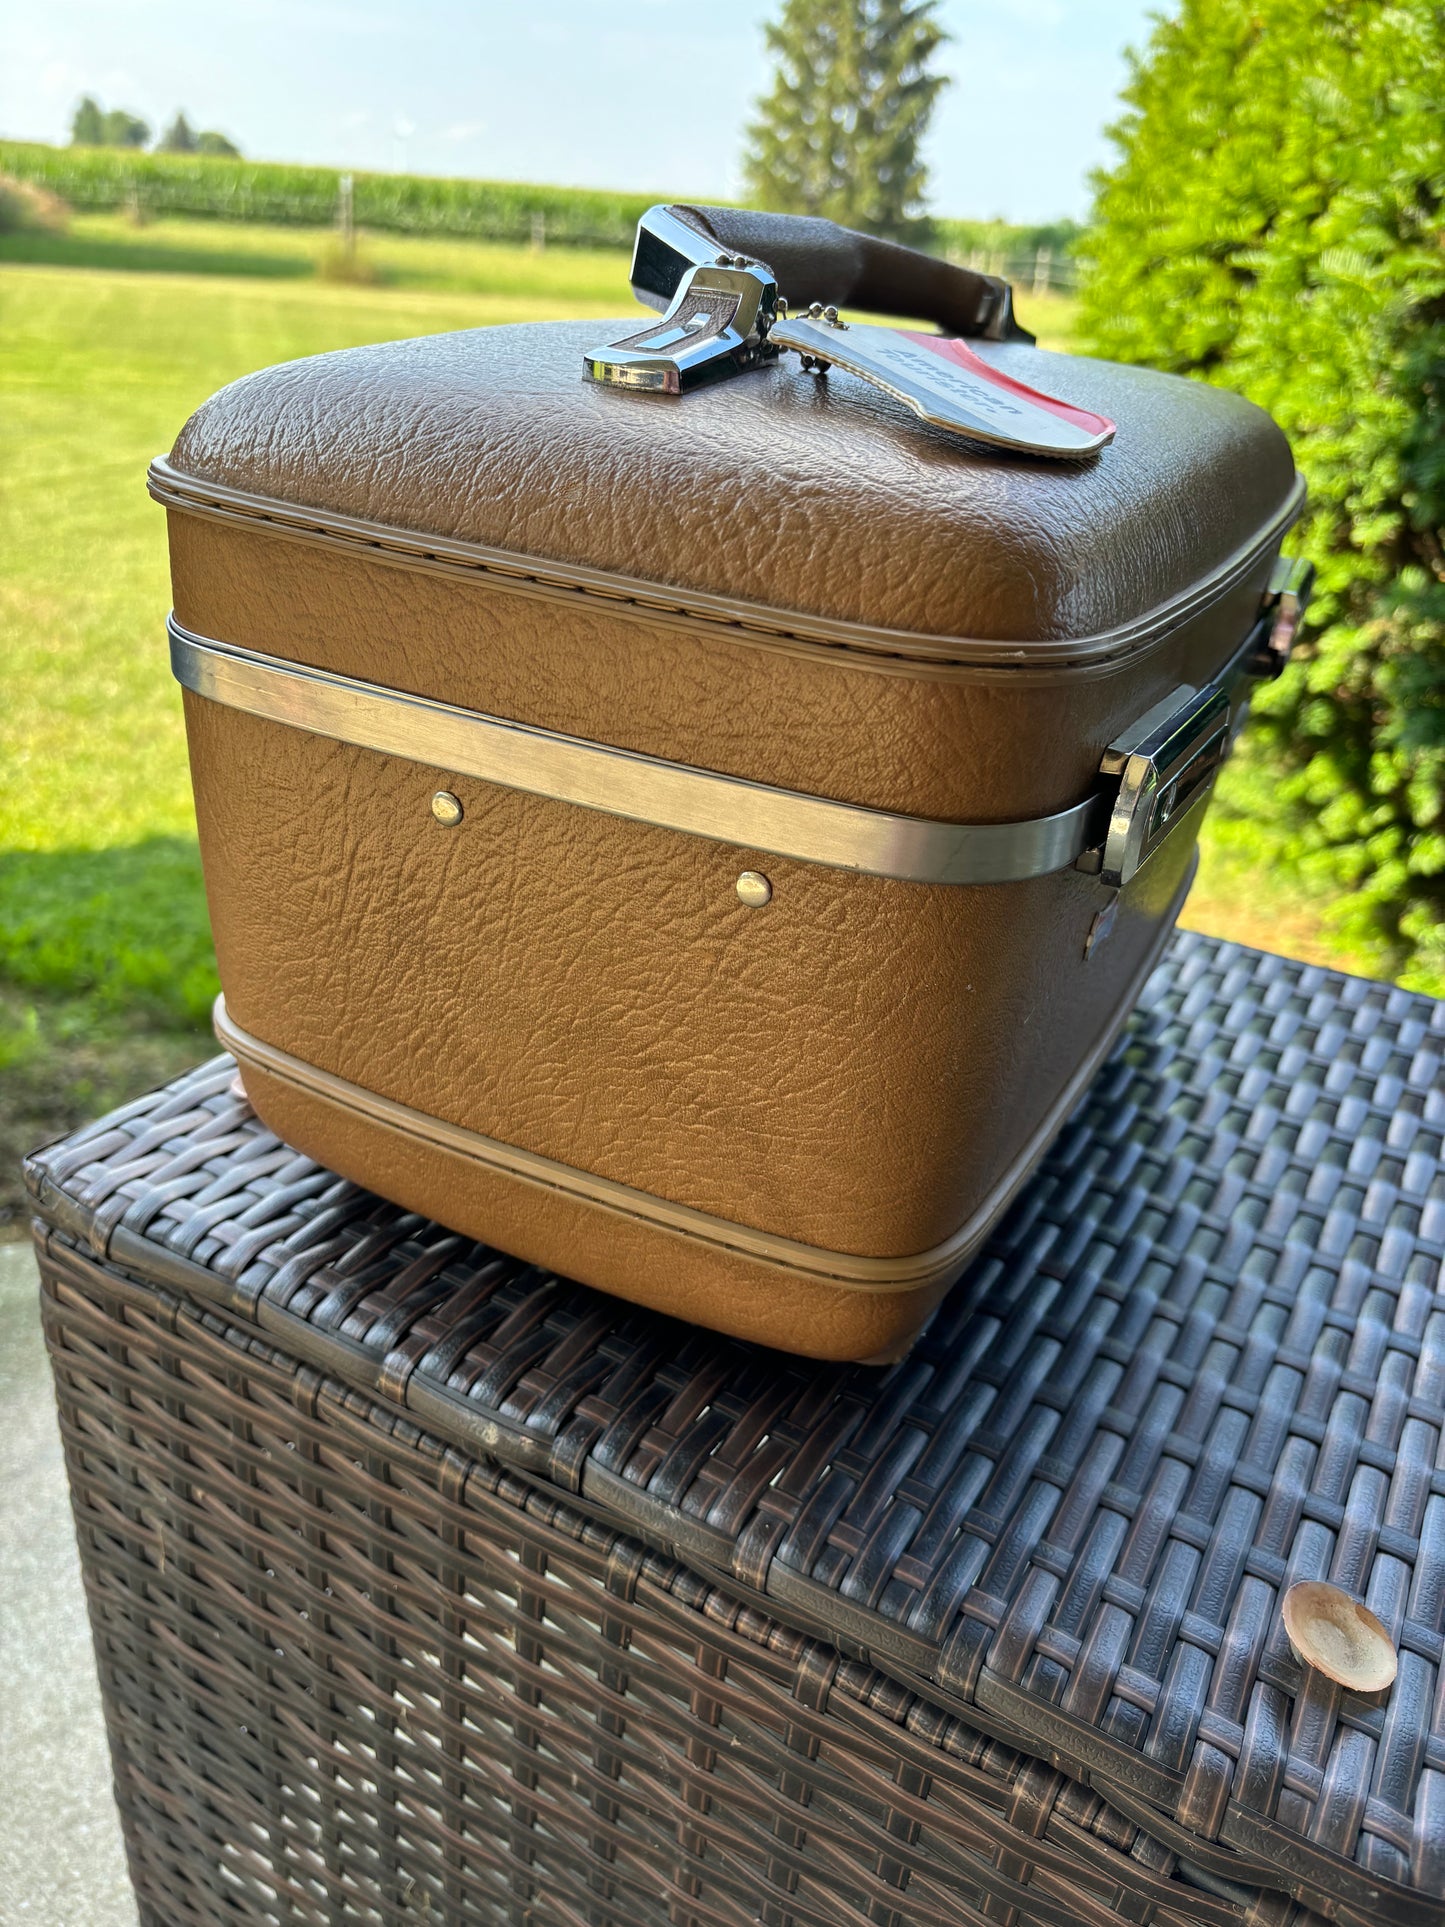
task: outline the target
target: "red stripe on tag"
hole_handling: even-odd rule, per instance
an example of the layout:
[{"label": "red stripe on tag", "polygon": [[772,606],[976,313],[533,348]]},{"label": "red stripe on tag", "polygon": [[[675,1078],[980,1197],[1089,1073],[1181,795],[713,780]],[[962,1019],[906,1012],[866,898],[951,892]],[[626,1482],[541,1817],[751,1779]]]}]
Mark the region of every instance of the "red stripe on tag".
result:
[{"label": "red stripe on tag", "polygon": [[1062,401],[1014,379],[995,368],[975,353],[960,339],[900,330],[908,338],[942,359],[948,360],[1000,389],[1011,393],[1091,434],[1114,433],[1117,425],[1108,418]]}]

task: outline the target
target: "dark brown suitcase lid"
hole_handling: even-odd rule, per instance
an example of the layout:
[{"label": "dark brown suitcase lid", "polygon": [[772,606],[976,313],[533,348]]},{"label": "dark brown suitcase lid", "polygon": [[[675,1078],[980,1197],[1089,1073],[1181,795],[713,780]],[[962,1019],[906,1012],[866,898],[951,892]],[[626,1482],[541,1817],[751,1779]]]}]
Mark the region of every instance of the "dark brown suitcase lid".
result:
[{"label": "dark brown suitcase lid", "polygon": [[680,397],[631,394],[583,382],[583,353],[624,321],[504,326],[339,351],[265,370],[226,387],[196,411],[152,481],[161,499],[388,546],[388,531],[463,547],[515,577],[532,573],[644,602],[662,586],[666,606],[716,619],[746,609],[761,627],[857,643],[859,631],[906,654],[1001,661],[1089,660],[1144,645],[1238,581],[1297,513],[1303,496],[1286,441],[1267,414],[1233,393],[1157,373],[1010,344],[987,344],[987,353],[1015,377],[1115,419],[1118,438],[1092,461],[1066,464],[971,448],[853,375],[806,375],[795,357]]},{"label": "dark brown suitcase lid", "polygon": [[[432,1435],[576,1495],[576,1503],[872,1663],[984,1731],[1064,1767],[1213,1880],[1282,1890],[1356,1927],[1445,1923],[1445,1473],[1445,1318],[1438,1293],[1445,1254],[1445,1003],[1182,934],[1085,1105],[908,1360],[887,1370],[819,1365],[719,1338],[541,1274],[373,1199],[281,1146],[253,1119],[224,1060],[33,1158],[29,1180],[44,1219],[130,1273],[261,1326],[290,1353],[405,1410]],[[1381,1704],[1344,1692],[1291,1657],[1279,1607],[1287,1584],[1319,1577],[1369,1601],[1398,1647],[1399,1677]]]}]

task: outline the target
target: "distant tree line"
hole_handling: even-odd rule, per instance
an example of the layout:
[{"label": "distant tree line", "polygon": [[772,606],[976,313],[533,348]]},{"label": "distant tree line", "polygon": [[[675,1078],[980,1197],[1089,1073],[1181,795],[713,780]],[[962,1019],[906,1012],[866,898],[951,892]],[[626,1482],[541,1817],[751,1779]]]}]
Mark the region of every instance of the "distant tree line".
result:
[{"label": "distant tree line", "polygon": [[[72,119],[71,142],[73,146],[142,149],[150,143],[152,130],[144,120],[124,109],[103,110],[93,96],[84,96]],[[193,131],[183,111],[178,111],[170,125],[154,144],[157,152],[238,158],[241,150],[225,135],[215,130]]]}]

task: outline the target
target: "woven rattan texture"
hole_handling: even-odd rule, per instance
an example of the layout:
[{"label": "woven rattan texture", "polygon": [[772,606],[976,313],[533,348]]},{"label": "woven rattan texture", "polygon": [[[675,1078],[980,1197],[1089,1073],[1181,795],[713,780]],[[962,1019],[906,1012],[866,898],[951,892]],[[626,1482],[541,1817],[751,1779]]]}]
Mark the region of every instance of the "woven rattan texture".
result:
[{"label": "woven rattan texture", "polygon": [[[32,1174],[42,1212],[115,1264],[261,1324],[283,1348],[392,1403],[447,1441],[573,1493],[582,1509],[645,1539],[1005,1740],[1058,1763],[1217,1877],[1281,1889],[1360,1922],[1445,1920],[1445,1569],[1444,1006],[1391,989],[1185,935],[1156,975],[1122,1043],[1053,1153],[908,1361],[884,1371],[814,1366],[704,1335],[556,1281],[368,1199],[276,1144],[233,1092],[224,1063],[43,1155]],[[1385,1706],[1354,1700],[1294,1664],[1278,1616],[1284,1585],[1323,1576],[1368,1599],[1398,1642],[1401,1674]]]},{"label": "woven rattan texture", "polygon": [[93,1261],[56,1249],[46,1263],[47,1324],[132,1872],[147,1927],[214,1927],[217,1922],[515,1922],[520,1927],[866,1927],[960,1927],[987,1921],[1030,1927],[1321,1925],[1291,1904],[1211,1887],[1095,1795],[913,1695],[511,1474],[439,1444],[408,1421],[172,1294],[109,1279]]}]

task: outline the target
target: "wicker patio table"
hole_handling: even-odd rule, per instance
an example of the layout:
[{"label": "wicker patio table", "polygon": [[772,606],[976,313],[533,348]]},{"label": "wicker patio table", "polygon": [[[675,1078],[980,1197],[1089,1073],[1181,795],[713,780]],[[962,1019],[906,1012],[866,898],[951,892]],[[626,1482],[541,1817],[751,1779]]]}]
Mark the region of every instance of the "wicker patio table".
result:
[{"label": "wicker patio table", "polygon": [[[536,1927],[954,1927],[954,1923],[1445,1924],[1445,1004],[1185,934],[1056,1149],[908,1360],[885,1369],[815,1365],[696,1331],[559,1280],[375,1200],[281,1145],[256,1122],[222,1058],[31,1161],[47,1327],[130,1866],[145,1923],[530,1922]],[[1399,1648],[1399,1678],[1383,1701],[1350,1696],[1291,1657],[1278,1606],[1288,1582],[1322,1576],[1370,1602]]]}]

